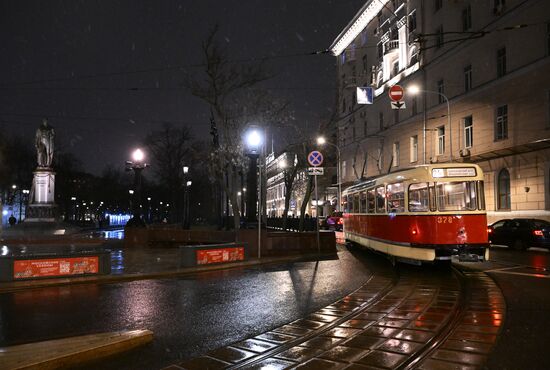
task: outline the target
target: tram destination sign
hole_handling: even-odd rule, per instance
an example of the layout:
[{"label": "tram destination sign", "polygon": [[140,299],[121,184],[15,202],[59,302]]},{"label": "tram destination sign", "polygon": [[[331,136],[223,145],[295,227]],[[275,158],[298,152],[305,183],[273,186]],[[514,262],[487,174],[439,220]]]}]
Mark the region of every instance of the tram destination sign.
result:
[{"label": "tram destination sign", "polygon": [[478,174],[474,167],[467,167],[463,168],[432,168],[432,175],[434,178],[449,177],[474,177]]}]

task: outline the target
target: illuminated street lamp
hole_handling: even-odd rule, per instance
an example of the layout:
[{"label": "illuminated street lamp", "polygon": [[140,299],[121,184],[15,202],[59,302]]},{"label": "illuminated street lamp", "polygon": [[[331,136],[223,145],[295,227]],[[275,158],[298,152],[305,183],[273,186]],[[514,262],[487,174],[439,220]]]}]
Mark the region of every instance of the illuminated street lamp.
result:
[{"label": "illuminated street lamp", "polygon": [[145,156],[144,152],[140,149],[136,149],[132,154],[133,161],[126,161],[126,167],[127,171],[134,171],[134,190],[129,190],[129,192],[133,197],[133,214],[131,219],[127,221],[127,226],[136,227],[145,227],[145,223],[141,216],[141,208],[140,208],[142,184],[142,172],[148,165],[144,162]]},{"label": "illuminated street lamp", "polygon": [[338,188],[337,201],[338,205],[337,210],[341,212],[341,174],[341,161],[340,148],[335,144],[325,141],[327,140],[323,137],[321,136],[317,138],[317,144],[319,145],[323,145],[327,144],[333,146],[337,151],[337,182]]},{"label": "illuminated street lamp", "polygon": [[[450,144],[449,147],[450,153],[449,158],[450,162],[453,162],[452,137],[452,127],[451,118],[450,105],[448,97],[444,94],[438,91],[426,90],[420,89],[417,85],[413,85],[409,87],[408,86],[407,91],[413,95],[417,95],[420,92],[436,94],[444,98],[446,102],[447,108],[448,114],[447,112],[449,131],[449,139]],[[424,153],[423,157],[424,165],[426,162],[426,122],[424,121],[423,137],[423,141]]]},{"label": "illuminated street lamp", "polygon": [[[247,222],[253,223],[256,212],[256,197],[258,201],[257,223],[258,227],[258,258],[261,258],[261,221],[262,199],[262,188],[261,181],[262,177],[261,168],[261,154],[264,142],[265,131],[262,131],[259,127],[250,126],[246,134],[246,154],[250,159],[249,164],[249,169],[247,179],[247,190],[249,188],[247,200]],[[258,176],[256,178],[256,172],[258,172]]]}]

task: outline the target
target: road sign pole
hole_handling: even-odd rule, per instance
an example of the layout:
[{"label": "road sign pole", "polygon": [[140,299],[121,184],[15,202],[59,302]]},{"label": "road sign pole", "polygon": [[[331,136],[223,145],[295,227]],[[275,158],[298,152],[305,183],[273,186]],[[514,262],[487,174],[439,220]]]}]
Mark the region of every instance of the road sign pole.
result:
[{"label": "road sign pole", "polygon": [[318,254],[320,254],[320,242],[319,223],[319,201],[318,194],[317,177],[319,176],[314,176],[315,189],[316,207],[316,234],[317,244]]}]

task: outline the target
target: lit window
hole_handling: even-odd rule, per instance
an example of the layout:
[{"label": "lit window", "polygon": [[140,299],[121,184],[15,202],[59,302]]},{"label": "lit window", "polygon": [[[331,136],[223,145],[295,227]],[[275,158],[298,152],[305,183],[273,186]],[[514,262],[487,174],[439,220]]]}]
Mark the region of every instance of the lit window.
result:
[{"label": "lit window", "polygon": [[496,114],[495,131],[495,140],[502,140],[507,138],[508,132],[507,109],[507,105],[504,105],[497,108]]},{"label": "lit window", "polygon": [[393,152],[392,150],[393,158],[392,165],[393,167],[397,167],[399,166],[399,162],[400,150],[399,142],[395,142],[394,144],[393,142]]},{"label": "lit window", "polygon": [[437,132],[438,136],[437,137],[438,143],[437,150],[438,148],[437,154],[440,155],[444,154],[445,152],[445,127],[443,126],[437,128]]},{"label": "lit window", "polygon": [[464,133],[464,147],[467,148],[471,148],[473,145],[473,121],[472,116],[468,116],[463,119]]},{"label": "lit window", "polygon": [[502,169],[498,175],[498,186],[497,193],[498,191],[497,208],[499,210],[511,210],[510,183],[510,177],[509,173],[507,169]]},{"label": "lit window", "polygon": [[418,136],[416,135],[410,137],[410,162],[416,162],[418,159]]}]

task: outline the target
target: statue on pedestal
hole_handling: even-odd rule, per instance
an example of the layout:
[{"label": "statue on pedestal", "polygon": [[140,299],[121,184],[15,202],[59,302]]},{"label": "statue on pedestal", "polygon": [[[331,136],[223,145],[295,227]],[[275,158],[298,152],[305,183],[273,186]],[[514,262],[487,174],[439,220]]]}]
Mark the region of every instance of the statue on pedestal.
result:
[{"label": "statue on pedestal", "polygon": [[37,130],[35,136],[35,145],[37,152],[37,159],[38,167],[47,168],[51,168],[53,160],[54,146],[54,139],[55,133],[53,127],[48,125],[48,120],[44,118],[41,126]]}]

